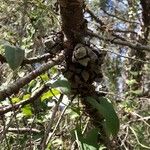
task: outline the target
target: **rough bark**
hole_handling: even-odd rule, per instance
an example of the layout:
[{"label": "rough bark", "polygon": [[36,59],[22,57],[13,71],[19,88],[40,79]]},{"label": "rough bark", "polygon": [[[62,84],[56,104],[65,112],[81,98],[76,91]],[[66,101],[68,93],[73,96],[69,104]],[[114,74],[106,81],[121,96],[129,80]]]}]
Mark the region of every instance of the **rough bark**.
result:
[{"label": "rough bark", "polygon": [[141,3],[143,11],[142,12],[144,25],[147,27],[150,26],[150,1],[148,0],[141,0]]},{"label": "rough bark", "polygon": [[79,33],[85,29],[86,23],[86,22],[83,16],[84,1],[82,0],[59,0],[60,9],[60,13],[62,21],[62,29],[66,36],[67,40],[71,42],[72,44],[75,43],[80,42],[81,38],[78,34]]}]

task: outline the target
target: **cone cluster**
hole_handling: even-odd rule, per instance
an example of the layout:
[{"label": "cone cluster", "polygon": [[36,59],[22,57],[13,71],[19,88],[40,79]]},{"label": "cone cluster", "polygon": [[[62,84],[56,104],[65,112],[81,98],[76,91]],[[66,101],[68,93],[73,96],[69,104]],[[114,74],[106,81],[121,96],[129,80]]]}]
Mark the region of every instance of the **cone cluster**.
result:
[{"label": "cone cluster", "polygon": [[[88,87],[91,86],[93,82],[98,82],[102,80],[103,74],[102,76],[101,66],[104,57],[104,53],[103,53],[98,50],[88,46],[81,44],[77,44],[74,48],[71,59],[72,60],[68,63],[67,63],[63,72],[65,77],[71,82],[72,86],[73,89],[80,90],[82,89],[85,90],[85,88],[90,89],[86,87]],[[68,60],[66,59],[66,62],[70,60]]]}]

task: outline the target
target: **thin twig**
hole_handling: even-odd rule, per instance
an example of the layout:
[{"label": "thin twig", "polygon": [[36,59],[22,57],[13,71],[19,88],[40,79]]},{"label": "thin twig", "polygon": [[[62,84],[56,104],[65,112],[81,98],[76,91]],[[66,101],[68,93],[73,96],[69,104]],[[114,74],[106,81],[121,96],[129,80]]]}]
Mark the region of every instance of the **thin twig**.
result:
[{"label": "thin twig", "polygon": [[90,9],[89,10],[87,6],[86,8],[86,12],[89,13],[92,18],[98,23],[102,26],[105,25],[103,21],[98,18]]},{"label": "thin twig", "polygon": [[40,143],[41,147],[40,149],[43,150],[45,150],[45,149],[47,145],[46,143],[48,138],[53,125],[54,120],[57,112],[60,104],[63,98],[63,94],[61,94],[59,100],[54,107],[53,112],[51,118],[48,123],[48,126],[45,132],[43,139],[41,141],[41,145]]},{"label": "thin twig", "polygon": [[123,41],[119,39],[120,40],[116,39],[115,39],[103,37],[92,32],[87,31],[85,34],[86,35],[97,38],[104,41],[111,42],[112,44],[116,44],[124,46],[127,46],[133,49],[140,50],[144,51],[143,50],[150,52],[150,45],[143,45],[139,43],[136,41],[137,42],[132,42],[132,43],[128,41]]},{"label": "thin twig", "polygon": [[[14,119],[16,128],[19,129],[19,124],[16,116],[17,114],[17,113],[14,108],[13,105],[14,105],[10,97],[8,97],[10,103],[12,108],[12,111],[14,115]],[[16,140],[19,144],[19,146],[18,144],[19,148],[21,148],[20,143],[19,136],[19,134],[17,134]]]},{"label": "thin twig", "polygon": [[[88,12],[94,20],[102,26],[100,27],[99,28],[104,30],[106,26],[106,24],[95,15],[92,11],[87,8],[86,10],[87,14]],[[112,31],[115,32],[120,32],[125,33],[129,33],[138,34],[134,31],[130,30],[126,30],[114,29],[112,30],[111,28],[111,33]]]},{"label": "thin twig", "polygon": [[57,122],[53,131],[49,136],[47,139],[46,144],[47,146],[49,142],[56,131],[60,123],[63,118],[63,116],[67,109],[70,105],[72,102],[74,98],[74,96],[71,101],[70,101],[68,105],[66,105],[61,114]]},{"label": "thin twig", "polygon": [[101,51],[104,51],[109,52],[121,57],[126,58],[131,60],[140,62],[148,64],[150,64],[150,62],[141,60],[140,59],[136,59],[128,56],[125,56],[116,52],[106,49],[101,49]]},{"label": "thin twig", "polygon": [[3,126],[6,128],[3,128],[3,130],[0,135],[0,139],[2,142],[5,137],[5,133],[6,134],[8,130],[11,125],[14,118],[14,113],[11,118],[10,119],[10,120],[7,125],[8,126]]},{"label": "thin twig", "polygon": [[150,149],[150,147],[145,145],[140,142],[138,137],[135,131],[132,127],[129,127],[132,132],[134,135],[136,139],[138,144],[142,147],[146,149]]},{"label": "thin twig", "polygon": [[101,8],[104,12],[106,14],[109,16],[114,17],[122,21],[134,24],[141,24],[138,22],[127,20],[125,19],[120,17],[113,14],[108,13],[108,12]]},{"label": "thin twig", "polygon": [[[12,128],[10,127],[7,131],[7,132],[11,132],[17,134],[23,134],[31,132],[32,133],[40,133],[40,130],[32,128],[33,129],[27,128]],[[2,130],[5,130],[1,128],[0,130],[4,131]]]}]

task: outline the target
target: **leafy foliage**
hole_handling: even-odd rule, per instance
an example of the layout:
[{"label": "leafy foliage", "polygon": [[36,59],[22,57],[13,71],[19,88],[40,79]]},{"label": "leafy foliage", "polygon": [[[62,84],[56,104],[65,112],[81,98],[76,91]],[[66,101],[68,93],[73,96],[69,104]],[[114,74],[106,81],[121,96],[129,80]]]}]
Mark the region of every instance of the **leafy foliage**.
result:
[{"label": "leafy foliage", "polygon": [[106,131],[110,136],[112,133],[112,136],[116,136],[119,130],[119,120],[115,111],[112,104],[107,100],[109,99],[101,98],[97,99],[99,100],[98,102],[93,98],[92,97],[88,97],[87,99],[90,104],[99,111],[100,114],[103,115],[106,120],[104,123],[105,128],[106,126]]},{"label": "leafy foliage", "polygon": [[88,150],[86,149],[93,150],[97,150],[100,146],[99,147],[97,143],[98,137],[98,129],[95,129],[97,128],[91,130],[91,131],[88,132],[86,137],[83,137],[81,130],[77,128],[75,131],[75,134],[77,142],[79,143],[80,147],[81,150]]}]

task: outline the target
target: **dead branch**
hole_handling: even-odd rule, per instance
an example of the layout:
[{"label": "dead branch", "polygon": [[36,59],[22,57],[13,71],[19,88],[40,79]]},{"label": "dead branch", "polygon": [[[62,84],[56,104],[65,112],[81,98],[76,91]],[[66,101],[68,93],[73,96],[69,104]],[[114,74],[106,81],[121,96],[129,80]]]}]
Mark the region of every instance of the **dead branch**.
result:
[{"label": "dead branch", "polygon": [[[143,45],[139,43],[136,41],[132,43],[126,40],[123,39],[126,39],[119,36],[112,32],[118,32],[129,33],[129,32],[132,33],[137,34],[136,32],[130,31],[114,30],[113,31],[112,29],[108,31],[113,33],[112,34],[112,36],[115,36],[116,37],[114,41],[112,38],[107,38],[99,36],[94,33],[90,32],[88,32],[89,37],[90,35],[100,39],[101,40],[107,41],[112,43],[115,44],[121,45],[123,46],[127,46],[133,49],[140,50],[144,50],[150,52],[150,46],[148,45]],[[95,21],[101,25],[101,27],[97,27],[104,31],[106,27],[106,24],[96,16],[95,15],[92,11],[87,8],[86,10],[91,16]]]},{"label": "dead branch", "polygon": [[[17,134],[23,134],[31,132],[32,133],[40,133],[40,130],[33,128],[10,128],[6,131],[11,132]],[[4,130],[2,129],[0,129],[0,130]]]}]

